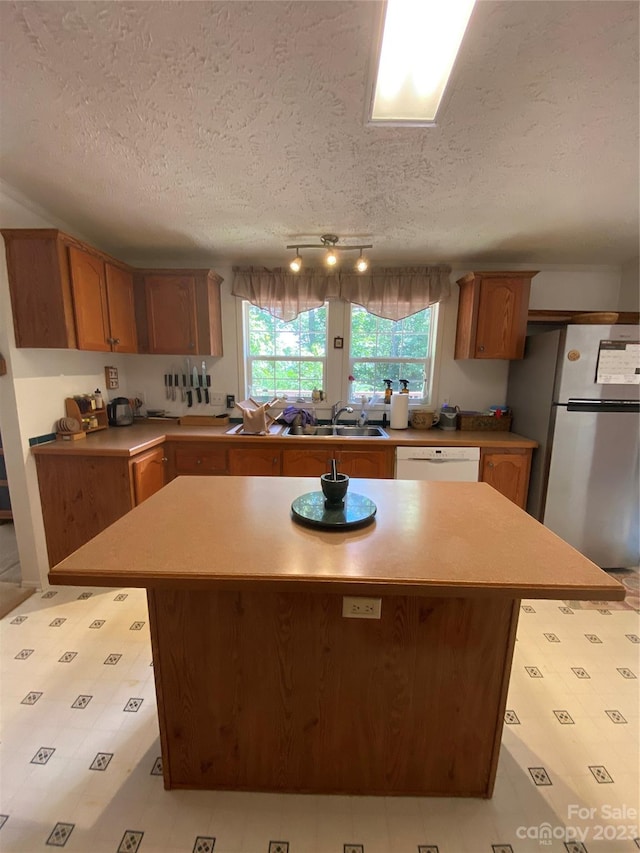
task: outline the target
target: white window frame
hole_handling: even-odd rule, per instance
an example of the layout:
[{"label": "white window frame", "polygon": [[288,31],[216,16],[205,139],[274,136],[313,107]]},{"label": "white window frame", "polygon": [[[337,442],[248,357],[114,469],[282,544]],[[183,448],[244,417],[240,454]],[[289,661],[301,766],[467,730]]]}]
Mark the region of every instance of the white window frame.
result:
[{"label": "white window frame", "polygon": [[[325,362],[325,403],[316,404],[316,408],[329,407],[338,400],[349,401],[351,385],[348,380],[350,369],[351,304],[340,300],[328,300],[327,304],[327,346]],[[435,313],[433,327],[432,356],[429,367],[428,386],[431,390],[429,398],[420,400],[414,399],[410,400],[410,407],[427,404],[435,407],[437,401],[445,314],[445,306],[443,302],[430,306]],[[246,342],[248,338],[248,313],[243,306],[250,304],[244,300],[237,299],[238,376],[241,393],[247,394]],[[367,405],[370,411],[382,413],[386,409],[382,400],[384,389],[379,389],[379,402]],[[274,408],[283,408],[298,401],[288,399],[275,403]],[[339,348],[334,347],[335,337],[342,338],[344,344]],[[304,397],[304,402],[311,405],[312,400]]]},{"label": "white window frame", "polygon": [[[322,363],[322,371],[326,381],[328,373],[328,360],[327,356],[329,347],[328,334],[325,343],[325,357],[311,356],[251,356],[248,351],[249,331],[249,313],[252,306],[248,300],[240,300],[239,368],[241,387],[246,398],[250,397],[249,388],[251,377],[250,363],[255,360],[278,362],[300,362]],[[276,403],[275,408],[280,405],[284,407],[301,400],[311,403],[311,395],[307,397],[291,397]],[[327,330],[329,325],[329,310],[327,304]]]},{"label": "white window frame", "polygon": [[[410,409],[417,406],[431,405],[435,406],[438,399],[438,386],[443,327],[444,323],[444,303],[437,303],[430,306],[432,314],[432,328],[431,357],[426,360],[425,369],[427,388],[431,390],[428,395],[420,398],[412,397],[409,402]],[[350,356],[351,315],[351,303],[345,303],[344,324],[346,328],[345,345],[345,354],[343,372],[347,377],[342,389],[343,399],[348,400],[350,404],[356,404],[360,402],[355,396],[351,397],[351,389],[348,377],[352,371],[352,362]],[[369,410],[382,412],[389,409],[383,402],[385,388],[377,389],[376,396],[377,400],[368,405]],[[371,361],[387,362],[393,365],[399,361],[405,361],[409,359],[382,359],[367,359]],[[393,389],[396,394],[399,389]]]}]

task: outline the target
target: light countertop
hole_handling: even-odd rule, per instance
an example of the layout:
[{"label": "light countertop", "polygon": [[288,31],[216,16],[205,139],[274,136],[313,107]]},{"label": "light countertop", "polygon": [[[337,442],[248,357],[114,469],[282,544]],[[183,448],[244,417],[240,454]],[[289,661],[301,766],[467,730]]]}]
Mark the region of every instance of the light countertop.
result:
[{"label": "light countertop", "polygon": [[283,427],[268,435],[260,436],[227,434],[234,424],[225,427],[213,426],[183,426],[172,420],[146,420],[127,427],[114,427],[88,434],[86,439],[78,441],[56,441],[35,446],[30,450],[34,455],[66,454],[84,456],[99,455],[132,456],[168,441],[196,441],[227,442],[231,447],[242,441],[278,443],[282,446],[313,446],[317,444],[346,445],[357,443],[366,445],[421,446],[458,446],[522,448],[536,448],[536,442],[523,436],[506,431],[447,431],[434,428],[427,430],[404,429],[399,431],[387,428],[388,438],[362,437],[282,436]]},{"label": "light countertop", "polygon": [[621,600],[625,589],[602,570],[487,484],[363,479],[351,480],[350,489],[373,500],[378,508],[374,522],[365,528],[336,531],[303,526],[291,517],[290,504],[299,495],[319,489],[319,482],[309,478],[221,477],[182,477],[178,477],[53,568],[48,576],[52,583],[104,586],[161,586],[239,588],[271,587],[371,594],[486,596]]}]

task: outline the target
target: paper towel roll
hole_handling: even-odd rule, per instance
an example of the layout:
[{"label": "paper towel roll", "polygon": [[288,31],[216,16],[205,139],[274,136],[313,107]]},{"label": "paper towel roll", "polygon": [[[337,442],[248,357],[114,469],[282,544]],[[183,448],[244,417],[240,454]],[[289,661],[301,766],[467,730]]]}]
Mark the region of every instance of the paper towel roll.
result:
[{"label": "paper towel roll", "polygon": [[406,429],[408,426],[408,414],[409,394],[394,394],[391,399],[390,427],[393,429]]}]

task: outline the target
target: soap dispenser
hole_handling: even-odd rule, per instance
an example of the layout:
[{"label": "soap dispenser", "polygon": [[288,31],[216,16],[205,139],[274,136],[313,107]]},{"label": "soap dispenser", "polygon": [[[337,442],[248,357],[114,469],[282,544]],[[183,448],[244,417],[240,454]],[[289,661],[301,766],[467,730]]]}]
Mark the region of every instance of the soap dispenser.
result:
[{"label": "soap dispenser", "polygon": [[409,385],[408,380],[404,379],[399,379],[399,381],[402,386],[402,387],[399,393],[408,395],[409,394],[408,383]]},{"label": "soap dispenser", "polygon": [[384,394],[384,404],[390,404],[393,393],[392,386],[391,388],[392,383],[392,379],[383,379],[386,386]]}]

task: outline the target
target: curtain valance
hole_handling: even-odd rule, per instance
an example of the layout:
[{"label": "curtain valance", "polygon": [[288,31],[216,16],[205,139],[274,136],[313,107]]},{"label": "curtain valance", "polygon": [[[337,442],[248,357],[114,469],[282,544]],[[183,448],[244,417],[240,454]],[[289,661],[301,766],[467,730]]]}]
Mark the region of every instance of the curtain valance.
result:
[{"label": "curtain valance", "polygon": [[295,274],[283,268],[270,269],[262,267],[233,268],[234,275],[232,293],[267,311],[275,317],[287,321],[294,319],[302,312],[318,307],[329,299],[339,298],[362,306],[371,313],[386,319],[399,320],[447,298],[450,290],[450,266],[379,268],[363,274],[344,272],[328,273],[321,269],[311,269]]}]

